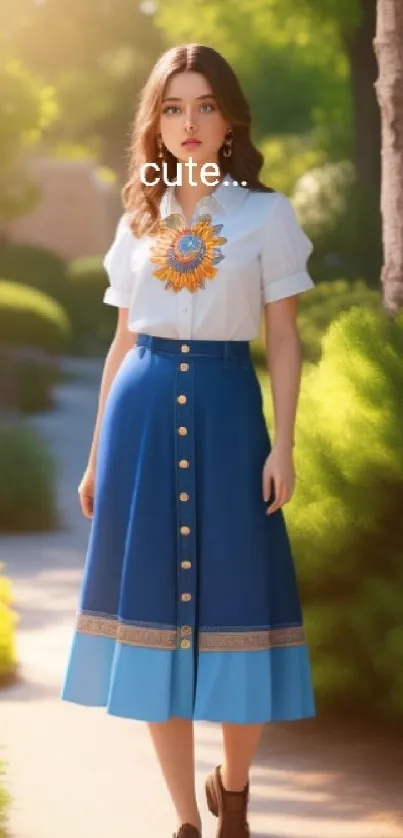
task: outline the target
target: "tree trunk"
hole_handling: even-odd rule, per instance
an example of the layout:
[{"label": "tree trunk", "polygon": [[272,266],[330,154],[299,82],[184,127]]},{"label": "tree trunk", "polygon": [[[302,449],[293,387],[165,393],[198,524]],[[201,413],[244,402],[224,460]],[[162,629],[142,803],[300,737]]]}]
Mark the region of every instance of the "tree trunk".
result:
[{"label": "tree trunk", "polygon": [[380,189],[380,171],[381,133],[379,109],[375,90],[378,68],[373,45],[376,29],[376,12],[377,0],[360,0],[360,23],[354,30],[344,34],[344,43],[349,57],[350,67],[350,76],[352,89],[355,136],[355,160],[357,173],[362,185],[372,191],[375,195],[379,195]]},{"label": "tree trunk", "polygon": [[381,205],[383,236],[384,260],[381,279],[383,285],[384,307],[390,314],[395,314],[403,308],[403,5],[402,0],[378,0],[377,26],[375,44],[375,50],[378,61],[379,75],[376,87],[381,114],[382,134],[382,170]]}]

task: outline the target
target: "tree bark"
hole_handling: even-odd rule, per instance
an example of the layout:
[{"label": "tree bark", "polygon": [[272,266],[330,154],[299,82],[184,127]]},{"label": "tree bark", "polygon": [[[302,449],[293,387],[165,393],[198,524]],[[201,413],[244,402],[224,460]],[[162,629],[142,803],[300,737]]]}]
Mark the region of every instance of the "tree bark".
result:
[{"label": "tree bark", "polygon": [[363,186],[370,189],[375,195],[379,195],[380,190],[381,170],[380,158],[381,154],[381,135],[380,116],[375,87],[378,72],[377,61],[373,45],[376,29],[377,0],[360,0],[360,22],[354,30],[344,34],[343,38],[349,59],[352,92],[355,135],[355,161],[357,174]]},{"label": "tree bark", "polygon": [[376,39],[374,43],[379,69],[379,73],[376,88],[381,114],[382,138],[382,168],[381,205],[384,260],[381,277],[384,307],[391,314],[397,314],[403,307],[403,5],[402,0],[378,0]]}]

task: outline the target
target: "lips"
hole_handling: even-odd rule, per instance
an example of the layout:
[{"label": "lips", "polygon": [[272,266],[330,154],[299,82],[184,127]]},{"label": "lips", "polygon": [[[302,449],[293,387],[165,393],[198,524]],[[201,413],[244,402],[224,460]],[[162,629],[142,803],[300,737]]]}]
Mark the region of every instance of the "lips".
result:
[{"label": "lips", "polygon": [[188,139],[190,140],[183,141],[182,143],[182,147],[193,148],[197,147],[201,145],[201,141],[194,139]]}]

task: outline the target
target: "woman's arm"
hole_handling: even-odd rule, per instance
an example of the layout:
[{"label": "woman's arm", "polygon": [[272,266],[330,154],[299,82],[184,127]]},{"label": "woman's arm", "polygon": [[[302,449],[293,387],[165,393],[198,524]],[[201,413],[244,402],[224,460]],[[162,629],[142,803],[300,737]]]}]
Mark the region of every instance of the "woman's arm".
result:
[{"label": "woman's arm", "polygon": [[276,448],[292,449],[294,442],[294,432],[298,400],[300,391],[302,367],[302,357],[301,346],[297,323],[297,294],[265,305],[266,351],[273,401],[275,428],[275,440]]},{"label": "woman's arm", "polygon": [[128,330],[127,324],[128,318],[128,308],[119,308],[117,324],[114,337],[107,354],[104,365],[98,399],[98,407],[93,436],[88,462],[87,470],[95,472],[97,454],[98,448],[99,436],[105,404],[113,380],[123,360],[127,353],[133,346],[136,339],[136,335]]}]

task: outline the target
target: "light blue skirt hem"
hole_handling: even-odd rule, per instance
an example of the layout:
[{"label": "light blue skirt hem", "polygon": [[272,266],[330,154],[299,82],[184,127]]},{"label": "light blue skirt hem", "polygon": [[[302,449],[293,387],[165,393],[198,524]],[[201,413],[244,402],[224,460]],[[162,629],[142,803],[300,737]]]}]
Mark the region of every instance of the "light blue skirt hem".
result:
[{"label": "light blue skirt hem", "polygon": [[196,669],[194,649],[170,651],[138,647],[117,643],[113,638],[97,637],[76,632],[74,638],[61,695],[62,700],[93,707],[105,707],[109,715],[147,722],[159,722],[178,717],[201,721],[243,723],[248,724],[275,721],[290,721],[316,716],[308,648],[306,645],[276,648],[265,651],[231,652],[200,652],[197,657],[197,683],[194,683]]}]

